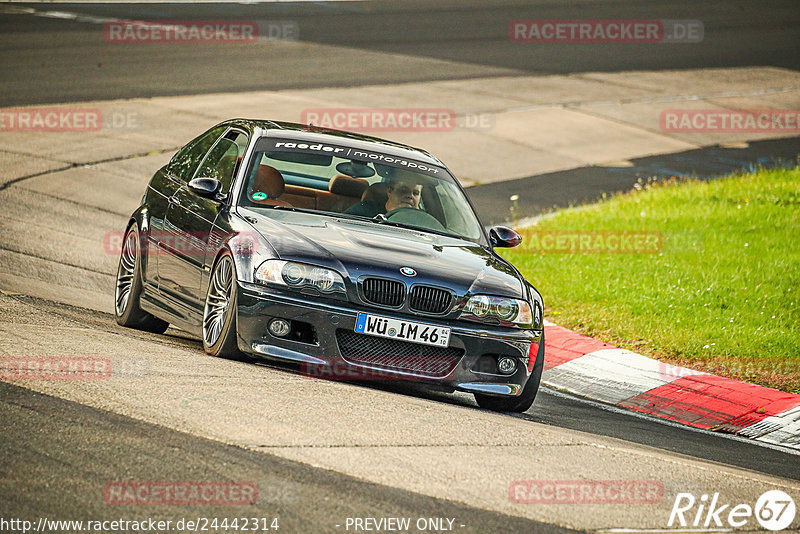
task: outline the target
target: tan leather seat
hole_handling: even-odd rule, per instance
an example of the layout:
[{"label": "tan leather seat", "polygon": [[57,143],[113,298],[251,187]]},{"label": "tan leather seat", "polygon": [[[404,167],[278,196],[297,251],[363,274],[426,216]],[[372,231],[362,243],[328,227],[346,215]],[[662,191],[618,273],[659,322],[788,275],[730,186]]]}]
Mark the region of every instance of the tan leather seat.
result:
[{"label": "tan leather seat", "polygon": [[[292,206],[289,203],[278,199],[284,193],[285,187],[285,182],[280,172],[273,167],[266,165],[259,165],[259,167],[254,181],[251,196],[251,200],[257,204],[277,206]],[[266,195],[267,199],[256,200],[252,198],[252,195],[260,192]]]},{"label": "tan leather seat", "polygon": [[342,174],[338,174],[331,179],[328,189],[330,193],[347,197],[360,198],[364,192],[369,186],[368,182],[362,178],[356,178]]},{"label": "tan leather seat", "polygon": [[388,199],[388,184],[383,182],[379,182],[371,185],[364,191],[361,197],[361,201],[373,202],[380,204],[385,204]]}]

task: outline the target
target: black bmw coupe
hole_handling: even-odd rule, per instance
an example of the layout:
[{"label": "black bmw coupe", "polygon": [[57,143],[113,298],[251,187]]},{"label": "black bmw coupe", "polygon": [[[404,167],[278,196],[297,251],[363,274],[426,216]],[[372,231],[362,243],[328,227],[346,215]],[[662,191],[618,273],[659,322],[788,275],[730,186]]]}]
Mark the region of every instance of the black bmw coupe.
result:
[{"label": "black bmw coupe", "polygon": [[450,391],[472,392],[481,408],[521,412],[530,408],[538,389],[544,361],[543,301],[536,289],[493,249],[519,245],[521,237],[508,227],[483,228],[460,184],[437,158],[422,150],[373,137],[283,122],[237,119],[220,123],[187,144],[151,178],[140,207],[131,215],[123,238],[115,294],[116,320],[122,325],[161,333],[171,324],[201,337],[206,353],[227,358],[241,353],[296,363],[312,376],[360,380],[418,381]]}]

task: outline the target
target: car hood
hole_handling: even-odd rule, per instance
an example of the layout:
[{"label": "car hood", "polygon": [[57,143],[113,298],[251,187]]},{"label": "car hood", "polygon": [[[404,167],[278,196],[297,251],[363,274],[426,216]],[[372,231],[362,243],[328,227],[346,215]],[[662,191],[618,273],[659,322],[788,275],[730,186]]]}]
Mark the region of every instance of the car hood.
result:
[{"label": "car hood", "polygon": [[[448,287],[460,295],[481,293],[518,298],[524,298],[522,278],[509,263],[477,244],[461,239],[366,221],[279,210],[239,210],[272,247],[279,258],[324,266],[337,270],[353,282],[366,275],[386,277],[404,281],[409,284],[420,283]],[[417,271],[414,277],[405,276],[399,271],[403,267],[409,267]]]}]

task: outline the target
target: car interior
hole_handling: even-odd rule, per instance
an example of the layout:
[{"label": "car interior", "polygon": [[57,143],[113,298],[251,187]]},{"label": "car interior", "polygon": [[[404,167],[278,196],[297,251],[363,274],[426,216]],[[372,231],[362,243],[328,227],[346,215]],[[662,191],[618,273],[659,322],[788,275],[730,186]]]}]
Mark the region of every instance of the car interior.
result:
[{"label": "car interior", "polygon": [[[246,206],[292,207],[329,213],[344,214],[347,209],[363,201],[385,204],[388,197],[388,179],[398,171],[387,165],[326,155],[291,152],[270,151],[255,154],[241,201]],[[457,197],[463,197],[454,185],[444,180],[430,177],[403,169],[399,172],[410,173],[423,184],[419,210],[401,209],[387,215],[390,221],[475,239],[481,234],[477,222],[463,214],[464,206]]]}]

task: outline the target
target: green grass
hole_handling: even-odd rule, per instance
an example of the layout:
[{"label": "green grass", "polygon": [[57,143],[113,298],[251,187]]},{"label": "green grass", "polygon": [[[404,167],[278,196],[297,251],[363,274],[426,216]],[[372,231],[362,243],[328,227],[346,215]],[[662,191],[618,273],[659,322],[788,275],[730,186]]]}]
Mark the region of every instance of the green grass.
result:
[{"label": "green grass", "polygon": [[546,306],[545,317],[560,325],[660,360],[800,394],[800,167],[727,177],[712,181],[675,181],[641,185],[637,190],[609,198],[597,204],[564,210],[542,219],[531,231],[649,231],[661,233],[663,245],[658,253],[552,253],[523,246],[503,252],[542,293]]}]

